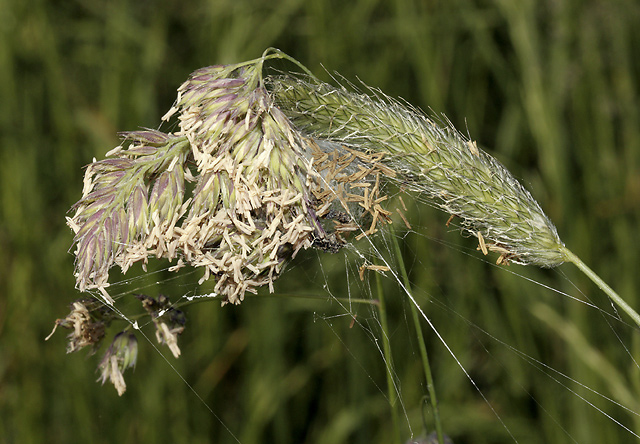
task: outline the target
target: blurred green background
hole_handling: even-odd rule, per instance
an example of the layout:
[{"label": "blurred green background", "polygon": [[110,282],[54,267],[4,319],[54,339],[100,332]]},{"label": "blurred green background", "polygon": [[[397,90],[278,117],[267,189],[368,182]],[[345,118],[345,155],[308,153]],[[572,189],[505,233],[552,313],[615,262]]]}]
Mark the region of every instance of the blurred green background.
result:
[{"label": "blurred green background", "polygon": [[[180,341],[183,354],[177,361],[161,348],[169,363],[154,349],[153,329],[144,329],[151,343],[140,337],[140,354],[135,372],[125,374],[129,390],[120,399],[112,386],[96,384],[99,355],[65,354],[65,330],[44,341],[56,318],[66,316],[69,303],[80,296],[74,288],[71,232],[65,225],[64,214],[81,195],[83,167],[118,144],[117,131],[157,126],[175,98],[175,90],[191,71],[206,65],[238,62],[257,57],[270,45],[285,50],[326,80],[334,70],[436,114],[442,113],[505,164],[528,187],[557,226],[564,242],[636,308],[640,307],[639,239],[640,219],[640,3],[635,0],[354,0],[228,0],[155,2],[146,0],[1,0],[0,5],[0,443],[86,442],[101,443],[392,443],[397,438],[388,403],[378,309],[333,298],[375,298],[375,279],[359,280],[357,270],[362,261],[355,253],[303,253],[277,282],[275,295],[252,296],[239,307],[221,307],[214,301],[187,308],[188,326]],[[476,243],[444,225],[448,215],[415,203],[408,214],[415,230],[401,233],[403,253],[420,304],[488,401],[484,400],[427,324],[423,326],[432,364],[444,428],[455,443],[635,443],[626,427],[640,434],[640,373],[634,360],[640,353],[638,330],[527,279],[536,281],[613,311],[603,294],[568,264],[556,270],[494,267],[475,251]],[[393,279],[384,279],[392,353],[401,402],[399,431],[402,442],[423,432],[421,408],[425,384],[406,298]],[[173,299],[198,290],[193,274],[171,278],[161,272],[131,284],[154,297],[161,291]],[[121,309],[135,314],[137,303],[122,285]],[[426,409],[427,427],[432,430],[434,422]],[[320,295],[316,301],[297,295]]]}]

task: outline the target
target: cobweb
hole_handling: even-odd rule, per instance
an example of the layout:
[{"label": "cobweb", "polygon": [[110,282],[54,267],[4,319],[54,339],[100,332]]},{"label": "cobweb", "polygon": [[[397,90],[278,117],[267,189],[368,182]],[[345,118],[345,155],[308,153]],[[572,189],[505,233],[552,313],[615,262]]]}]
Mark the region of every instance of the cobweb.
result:
[{"label": "cobweb", "polygon": [[[528,442],[517,419],[509,413],[510,404],[528,404],[532,416],[544,417],[556,430],[549,433],[564,437],[564,442],[584,442],[585,438],[568,427],[563,413],[550,400],[549,391],[555,392],[563,404],[588,406],[589,418],[614,425],[629,437],[639,438],[640,411],[620,374],[606,376],[606,372],[626,367],[640,369],[631,350],[633,327],[622,320],[614,310],[590,299],[561,269],[552,271],[518,266],[498,266],[476,249],[477,241],[459,235],[462,229],[431,208],[418,194],[411,199],[405,194],[401,205],[409,204],[406,221],[395,216],[392,228],[388,226],[373,235],[349,243],[336,255],[312,250],[295,259],[276,283],[276,295],[284,306],[299,299],[314,298],[320,307],[303,315],[316,328],[329,330],[376,395],[395,407],[403,442],[427,442],[425,436],[434,430],[433,412],[422,396],[428,399],[429,391],[422,376],[406,377],[407,372],[421,368],[419,347],[410,313],[410,304],[418,309],[433,369],[444,432],[456,442],[467,442],[474,425],[462,426],[451,411],[456,402],[470,402],[484,412],[478,420],[494,424],[492,437],[500,436],[499,442]],[[116,303],[111,309],[132,326],[163,359],[185,386],[189,387],[201,408],[207,410],[234,441],[242,442],[240,431],[232,428],[220,413],[223,407],[210,404],[149,333],[150,320],[141,321],[126,313],[133,293],[164,294],[189,317],[191,303],[219,304],[211,283],[196,284],[202,272],[194,270],[169,273],[169,266],[160,268],[112,283],[109,290]],[[563,305],[570,310],[597,312],[598,343],[618,344],[609,358],[587,339],[589,335],[556,313]],[[366,350],[354,349],[348,335],[357,330],[364,334]],[[574,353],[573,362],[583,362],[583,371],[573,373],[562,353]],[[409,271],[410,289],[403,283],[398,260],[402,259]],[[264,291],[242,302],[251,305],[261,298],[275,297]],[[381,313],[380,294],[384,296],[386,313]],[[231,306],[222,308],[226,314],[241,308]],[[478,426],[476,433],[488,433],[486,427]],[[460,294],[454,291],[462,286],[468,288]],[[189,361],[189,354],[184,352],[180,359]],[[385,340],[389,341],[391,351],[385,350]],[[402,258],[398,256],[396,245],[400,246]],[[520,322],[530,324],[513,329]],[[534,328],[535,334],[521,333]],[[453,390],[451,384],[464,387]],[[447,396],[462,397],[452,401]],[[451,281],[457,274],[459,282]]]},{"label": "cobweb", "polygon": [[[239,311],[264,299],[277,298],[284,311],[302,301],[314,301],[302,308],[300,335],[330,334],[368,393],[385,404],[385,413],[375,417],[387,419],[379,430],[397,429],[403,442],[433,443],[436,414],[428,400],[434,393],[438,396],[443,432],[457,442],[540,442],[554,435],[557,442],[588,442],[590,438],[571,425],[572,408],[579,407],[582,420],[613,427],[614,436],[639,438],[640,404],[632,395],[632,379],[640,370],[633,354],[635,328],[624,321],[601,295],[590,297],[564,273],[564,268],[545,270],[517,265],[495,265],[496,257],[482,255],[476,237],[464,237],[464,227],[440,211],[417,190],[409,194],[398,183],[385,190],[394,209],[391,224],[379,226],[376,233],[344,207],[359,228],[339,252],[333,254],[317,250],[301,251],[275,283],[274,295],[262,288],[257,296],[248,295],[240,307],[230,306],[220,307],[222,317],[233,317]],[[132,294],[167,295],[173,308],[183,311],[188,319],[198,303],[219,306],[222,297],[214,292],[214,279],[198,284],[203,271],[184,269],[171,273],[172,263],[149,263],[149,269],[111,283],[108,289],[116,304],[107,307],[133,328],[162,359],[193,394],[198,407],[212,415],[233,442],[245,442],[242,431],[225,417],[226,406],[212,404],[205,392],[153,337],[153,320],[139,316],[139,303]],[[427,387],[420,348],[424,337],[435,386]],[[417,310],[424,335],[419,338],[412,320],[412,306]],[[189,362],[191,354],[180,338],[184,350],[180,360]],[[360,397],[361,409],[366,410],[371,399]],[[402,276],[402,266],[408,270],[408,284]],[[198,327],[188,322],[186,331]],[[198,341],[196,333],[189,340]],[[100,293],[93,292],[99,302]]]}]

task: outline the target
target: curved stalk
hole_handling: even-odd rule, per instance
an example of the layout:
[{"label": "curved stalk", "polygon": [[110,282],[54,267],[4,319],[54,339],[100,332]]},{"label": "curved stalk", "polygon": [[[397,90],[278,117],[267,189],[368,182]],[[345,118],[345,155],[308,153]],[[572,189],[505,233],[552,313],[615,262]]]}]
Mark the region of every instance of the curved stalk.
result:
[{"label": "curved stalk", "polygon": [[635,310],[614,291],[609,285],[584,263],[581,259],[563,245],[562,251],[566,257],[567,261],[573,263],[601,289],[604,293],[608,295],[615,304],[632,318],[636,325],[640,327],[640,316],[636,310]]}]

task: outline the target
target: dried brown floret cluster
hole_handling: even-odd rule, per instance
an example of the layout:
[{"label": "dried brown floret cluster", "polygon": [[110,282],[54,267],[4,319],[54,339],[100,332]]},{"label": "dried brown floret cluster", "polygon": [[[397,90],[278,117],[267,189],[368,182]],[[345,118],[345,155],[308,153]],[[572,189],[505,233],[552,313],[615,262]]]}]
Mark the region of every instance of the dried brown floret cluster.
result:
[{"label": "dried brown floret cluster", "polygon": [[150,316],[156,328],[156,338],[159,344],[163,344],[168,346],[174,357],[178,358],[181,353],[177,343],[178,336],[183,333],[186,320],[183,312],[175,308],[167,297],[161,294],[157,298],[153,298],[146,295],[138,294],[136,296],[142,303],[143,307]]},{"label": "dried brown floret cluster", "polygon": [[[394,171],[382,163],[385,153],[369,153],[353,149],[343,145],[323,140],[318,140],[311,143],[314,170],[321,174],[324,186],[313,189],[313,194],[319,205],[318,216],[324,219],[333,221],[334,225],[331,229],[340,245],[346,242],[341,234],[355,231],[360,233],[356,236],[357,241],[364,236],[374,234],[378,231],[377,227],[391,222],[391,213],[380,205],[388,200],[388,196],[382,194],[380,177],[392,178],[396,175]],[[363,224],[367,218],[369,215],[368,228]]]},{"label": "dried brown floret cluster", "polygon": [[53,330],[50,335],[46,338],[48,340],[56,330],[58,326],[71,330],[67,337],[68,341],[67,349],[67,353],[71,353],[86,347],[90,347],[93,354],[96,351],[100,344],[106,333],[106,329],[114,318],[113,313],[97,301],[92,299],[81,299],[74,301],[71,305],[71,311],[65,318],[56,320]]},{"label": "dried brown floret cluster", "polygon": [[[112,308],[95,299],[80,299],[73,302],[69,314],[63,319],[56,320],[53,330],[46,340],[50,338],[59,326],[72,331],[68,335],[67,353],[76,352],[88,346],[91,355],[95,353],[105,339],[107,329],[114,320],[119,318]],[[131,323],[124,330],[117,333],[100,361],[98,368],[100,375],[98,381],[104,383],[109,380],[121,395],[127,390],[123,375],[124,371],[129,368],[134,368],[137,360],[138,346],[136,335],[130,330],[139,328],[137,323]],[[176,358],[181,354],[177,343],[179,335],[183,332],[186,320],[182,311],[176,309],[167,297],[159,295],[157,299],[144,295],[135,295],[141,302],[143,307],[152,320],[155,327],[156,338],[159,344],[166,345]]]},{"label": "dried brown floret cluster", "polygon": [[[303,249],[313,246],[326,251],[337,251],[345,242],[344,233],[361,229],[354,219],[368,214],[372,219],[359,236],[375,233],[378,225],[390,221],[389,214],[380,204],[387,198],[380,194],[380,175],[392,176],[394,172],[381,162],[384,153],[374,154],[304,137],[274,104],[262,81],[262,64],[260,60],[239,65],[206,67],[195,72],[179,89],[176,103],[163,119],[178,115],[179,131],[172,135],[150,130],[124,133],[125,141],[133,142],[126,149],[121,146],[111,151],[108,159],[96,161],[87,168],[83,198],[74,206],[76,213],[67,221],[75,232],[77,285],[80,290],[99,289],[108,302],[112,302],[106,290],[110,266],[117,265],[125,272],[135,262],[147,263],[149,256],[176,260],[173,270],[188,265],[205,269],[201,281],[214,277],[216,281],[214,291],[223,297],[223,302],[240,303],[246,293],[266,285],[273,291],[273,282],[287,261]],[[191,192],[186,191],[188,183],[193,183]]]},{"label": "dried brown floret cluster", "polygon": [[137,339],[134,334],[126,332],[120,332],[115,336],[113,341],[98,366],[100,373],[98,381],[103,384],[108,380],[113,384],[117,391],[120,397],[126,390],[126,385],[123,374],[124,371],[129,368],[135,368],[138,351]]}]

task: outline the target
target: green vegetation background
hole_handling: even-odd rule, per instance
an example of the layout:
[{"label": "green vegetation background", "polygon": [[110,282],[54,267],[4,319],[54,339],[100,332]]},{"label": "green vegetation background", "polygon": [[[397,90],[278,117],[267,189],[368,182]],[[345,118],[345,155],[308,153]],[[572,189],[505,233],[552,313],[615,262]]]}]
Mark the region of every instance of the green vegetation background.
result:
[{"label": "green vegetation background", "polygon": [[[95,443],[235,442],[250,443],[388,443],[394,440],[382,358],[374,339],[382,337],[371,306],[352,306],[359,325],[330,297],[367,296],[366,286],[358,283],[356,258],[308,252],[277,282],[276,291],[288,297],[252,297],[237,308],[207,302],[188,309],[181,359],[168,358],[179,374],[142,338],[136,372],[127,374],[128,392],[120,399],[113,388],[95,383],[98,355],[65,354],[65,331],[44,342],[56,318],[66,315],[69,303],[80,296],[74,289],[71,231],[64,224],[65,211],[81,196],[82,167],[118,144],[117,131],[156,126],[175,98],[175,90],[191,71],[206,65],[255,59],[268,45],[281,48],[327,79],[322,67],[379,88],[434,113],[446,113],[453,123],[502,161],[528,187],[554,221],[565,243],[605,278],[634,308],[640,307],[639,239],[640,217],[640,4],[635,0],[357,0],[97,1],[1,0],[0,13],[0,443],[90,442]],[[640,352],[638,331],[571,300],[480,260],[474,242],[443,226],[448,216],[423,206],[413,206],[410,217],[417,230],[405,235],[403,246],[418,300],[514,437],[510,435],[425,323],[424,327],[446,432],[457,443],[631,443],[633,436],[604,414],[640,433],[639,416],[600,398],[582,386],[553,372],[553,368],[640,413],[640,374],[624,347],[637,359]],[[401,441],[422,432],[420,408],[425,389],[405,299],[393,281],[385,280],[392,351],[406,416],[401,414]],[[567,264],[557,272],[511,266],[511,270],[578,297],[582,290],[594,303],[612,311],[604,296]],[[180,283],[150,286],[145,290],[154,297],[160,290],[175,298],[194,288]],[[294,295],[315,294],[324,298],[313,302]],[[133,297],[121,301],[134,313]]]}]

